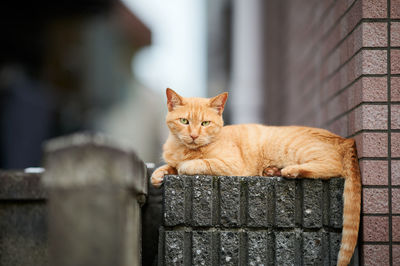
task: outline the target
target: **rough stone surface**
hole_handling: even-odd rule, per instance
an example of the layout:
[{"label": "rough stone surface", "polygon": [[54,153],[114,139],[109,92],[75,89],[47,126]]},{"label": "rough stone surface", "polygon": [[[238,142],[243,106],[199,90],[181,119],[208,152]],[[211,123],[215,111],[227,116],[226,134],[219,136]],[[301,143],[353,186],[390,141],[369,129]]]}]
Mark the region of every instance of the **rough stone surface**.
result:
[{"label": "rough stone surface", "polygon": [[275,202],[276,206],[275,208],[276,214],[275,218],[276,220],[276,226],[281,227],[295,227],[295,212],[300,210],[296,210],[296,180],[288,180],[290,179],[280,182],[276,182],[275,187],[275,192],[276,198]]},{"label": "rough stone surface", "polygon": [[302,246],[303,262],[304,265],[323,265],[324,254],[326,254],[323,244],[326,243],[323,238],[323,232],[319,231],[320,232],[311,232],[303,233],[303,242]]},{"label": "rough stone surface", "polygon": [[300,265],[300,245],[299,241],[300,237],[300,233],[295,231],[289,232],[275,232],[275,242],[276,248],[275,257],[277,265]]},{"label": "rough stone surface", "polygon": [[275,180],[270,178],[260,177],[254,177],[246,179],[247,185],[247,195],[248,199],[247,203],[248,207],[247,218],[247,225],[250,227],[268,227],[274,225],[274,216],[275,212],[274,195]]},{"label": "rough stone surface", "polygon": [[336,179],[331,179],[328,181],[329,187],[329,204],[330,202],[329,211],[329,226],[331,226],[335,228],[340,228],[342,227],[343,213],[343,193],[344,179],[334,178]]},{"label": "rough stone surface", "polygon": [[192,265],[213,265],[216,261],[215,257],[216,249],[216,238],[214,232],[204,231],[195,231],[192,235]]},{"label": "rough stone surface", "polygon": [[186,250],[190,247],[187,247],[187,242],[186,237],[187,233],[183,231],[166,231],[165,234],[165,265],[184,265],[189,263],[188,258],[185,254]]},{"label": "rough stone surface", "polygon": [[302,180],[303,196],[303,217],[302,221],[305,228],[322,228],[322,214],[323,210],[322,206],[323,198],[323,189],[322,180],[317,180],[306,179]]},{"label": "rough stone surface", "polygon": [[170,176],[165,180],[164,185],[164,221],[165,225],[169,226],[173,226],[185,223],[185,203],[186,203],[185,199],[186,191],[185,182],[185,178],[178,176]]},{"label": "rough stone surface", "polygon": [[247,244],[248,252],[248,261],[247,265],[253,266],[260,265],[274,265],[274,247],[275,249],[274,237],[272,233],[267,231],[259,231],[255,232],[251,231],[247,233],[247,237],[248,245]]},{"label": "rough stone surface", "polygon": [[220,199],[220,220],[222,225],[226,227],[235,227],[239,226],[244,223],[241,216],[241,208],[243,208],[242,202],[244,197],[242,194],[241,186],[240,177],[221,176],[219,177]]},{"label": "rough stone surface", "polygon": [[214,203],[213,198],[213,178],[209,176],[195,176],[193,179],[193,184],[192,189],[193,187],[192,198],[192,224],[195,226],[213,226],[213,207]]},{"label": "rough stone surface", "polygon": [[336,265],[338,252],[339,252],[341,239],[341,233],[338,233],[330,232],[329,235],[330,257],[330,265]]},{"label": "rough stone surface", "polygon": [[[164,219],[164,225],[161,229],[159,249],[159,265],[335,265],[341,238],[343,179],[337,178],[326,180],[289,179],[274,177],[242,177],[166,176],[164,191],[164,217],[180,217],[180,222],[170,223],[171,219]],[[181,254],[184,258],[173,262],[173,258],[179,258]],[[168,255],[171,249],[172,255]]]},{"label": "rough stone surface", "polygon": [[239,265],[240,257],[239,259],[240,253],[240,236],[239,232],[235,231],[224,231],[220,232],[220,265]]}]

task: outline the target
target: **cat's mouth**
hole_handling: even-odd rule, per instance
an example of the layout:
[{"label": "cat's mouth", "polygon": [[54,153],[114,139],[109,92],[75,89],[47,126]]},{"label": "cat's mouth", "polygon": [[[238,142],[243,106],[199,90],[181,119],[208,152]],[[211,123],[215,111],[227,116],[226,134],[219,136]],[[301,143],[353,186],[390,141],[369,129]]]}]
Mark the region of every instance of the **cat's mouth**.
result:
[{"label": "cat's mouth", "polygon": [[194,140],[188,143],[187,144],[187,145],[192,146],[198,146],[201,144],[196,143],[196,140]]},{"label": "cat's mouth", "polygon": [[197,140],[193,140],[189,142],[185,141],[184,142],[187,147],[193,149],[200,147],[206,144],[201,143]]}]

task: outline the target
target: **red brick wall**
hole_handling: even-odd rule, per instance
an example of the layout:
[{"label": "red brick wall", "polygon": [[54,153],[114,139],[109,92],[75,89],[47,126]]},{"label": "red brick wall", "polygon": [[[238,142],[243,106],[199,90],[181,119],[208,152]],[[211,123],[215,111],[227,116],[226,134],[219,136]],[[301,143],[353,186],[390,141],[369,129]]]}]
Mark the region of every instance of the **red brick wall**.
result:
[{"label": "red brick wall", "polygon": [[[286,0],[286,4],[285,41],[287,46],[284,65],[285,79],[279,94],[284,96],[285,107],[280,116],[284,124],[301,124],[326,128],[344,137],[352,137],[356,139],[362,174],[363,190],[362,223],[360,239],[360,248],[362,265],[400,265],[400,0],[336,0],[294,1]],[[268,88],[278,92],[278,88]]]}]

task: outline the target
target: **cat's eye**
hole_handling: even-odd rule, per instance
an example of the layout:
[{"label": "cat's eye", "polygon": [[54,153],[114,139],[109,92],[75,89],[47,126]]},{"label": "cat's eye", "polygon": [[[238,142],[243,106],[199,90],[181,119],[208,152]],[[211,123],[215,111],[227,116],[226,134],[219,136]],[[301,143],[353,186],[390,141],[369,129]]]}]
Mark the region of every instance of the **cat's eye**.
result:
[{"label": "cat's eye", "polygon": [[210,123],[210,121],[204,121],[200,124],[203,126],[208,126]]},{"label": "cat's eye", "polygon": [[184,118],[180,118],[180,122],[183,124],[189,124],[189,121],[188,120]]}]

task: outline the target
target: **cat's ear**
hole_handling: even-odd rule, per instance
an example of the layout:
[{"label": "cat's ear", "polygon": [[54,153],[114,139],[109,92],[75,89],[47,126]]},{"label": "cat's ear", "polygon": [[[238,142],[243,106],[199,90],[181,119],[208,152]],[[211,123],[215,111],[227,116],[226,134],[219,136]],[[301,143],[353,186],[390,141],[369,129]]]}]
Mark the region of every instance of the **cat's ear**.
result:
[{"label": "cat's ear", "polygon": [[226,92],[223,93],[218,95],[210,99],[209,105],[216,110],[217,110],[218,114],[221,115],[224,109],[225,104],[228,96],[228,93]]},{"label": "cat's ear", "polygon": [[169,88],[167,88],[166,91],[167,98],[167,102],[168,110],[171,111],[177,106],[182,105],[182,101],[183,101],[181,96],[176,93],[176,92]]}]

